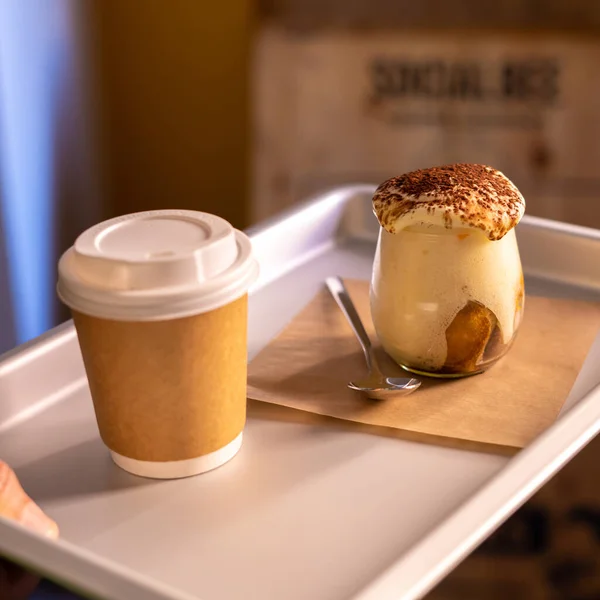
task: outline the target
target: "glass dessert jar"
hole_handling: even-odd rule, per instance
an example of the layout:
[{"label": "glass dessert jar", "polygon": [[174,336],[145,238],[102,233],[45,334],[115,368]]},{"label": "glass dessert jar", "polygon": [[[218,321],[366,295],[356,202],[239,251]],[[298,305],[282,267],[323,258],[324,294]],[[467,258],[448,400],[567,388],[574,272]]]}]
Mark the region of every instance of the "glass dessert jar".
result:
[{"label": "glass dessert jar", "polygon": [[399,365],[412,372],[437,377],[458,377],[482,372],[493,364],[509,350],[520,325],[524,303],[523,275],[514,227],[523,214],[525,203],[515,186],[498,171],[478,165],[452,165],[414,172],[382,183],[374,197],[374,209],[381,225],[371,284],[371,312],[378,337],[384,349]]}]

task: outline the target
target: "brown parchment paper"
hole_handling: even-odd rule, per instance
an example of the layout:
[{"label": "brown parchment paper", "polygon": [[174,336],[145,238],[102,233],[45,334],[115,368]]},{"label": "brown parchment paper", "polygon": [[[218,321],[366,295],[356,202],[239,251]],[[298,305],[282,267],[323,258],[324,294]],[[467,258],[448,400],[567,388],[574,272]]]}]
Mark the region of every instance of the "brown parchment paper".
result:
[{"label": "brown parchment paper", "polygon": [[[522,325],[513,346],[507,355],[486,373],[458,380],[436,380],[424,378],[422,387],[411,395],[386,401],[373,401],[347,388],[345,383],[366,373],[363,355],[351,329],[327,290],[323,289],[313,300],[249,365],[248,396],[252,399],[361,424],[371,431],[388,435],[394,430],[403,438],[506,453],[524,447],[553,422],[572,387],[600,325],[600,303],[527,296]],[[369,287],[367,282],[350,280],[345,283],[372,340],[376,340],[369,309]],[[399,367],[378,347],[382,362],[394,375],[406,376],[406,372]],[[266,410],[254,408],[264,418]]]}]

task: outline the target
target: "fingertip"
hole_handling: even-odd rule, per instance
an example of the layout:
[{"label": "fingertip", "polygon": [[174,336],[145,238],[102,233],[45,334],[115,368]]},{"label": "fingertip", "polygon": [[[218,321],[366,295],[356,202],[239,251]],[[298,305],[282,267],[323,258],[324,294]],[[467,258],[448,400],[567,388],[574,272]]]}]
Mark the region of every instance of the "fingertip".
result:
[{"label": "fingertip", "polygon": [[57,524],[44,513],[33,501],[29,501],[24,508],[19,520],[22,525],[47,537],[54,539],[58,538],[59,532]]},{"label": "fingertip", "polygon": [[46,529],[45,536],[51,539],[58,539],[60,534],[59,529],[57,525],[54,521],[52,521],[48,524],[48,528]]}]

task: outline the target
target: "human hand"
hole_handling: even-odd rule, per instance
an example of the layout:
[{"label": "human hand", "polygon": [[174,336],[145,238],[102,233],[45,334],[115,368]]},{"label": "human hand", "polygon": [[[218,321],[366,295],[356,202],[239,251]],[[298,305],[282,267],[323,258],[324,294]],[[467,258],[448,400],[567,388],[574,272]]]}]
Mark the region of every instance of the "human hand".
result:
[{"label": "human hand", "polygon": [[14,520],[29,529],[47,537],[58,538],[58,528],[56,523],[48,517],[26,493],[21,486],[13,470],[5,462],[0,460],[0,515],[6,518]]},{"label": "human hand", "polygon": [[[0,516],[16,521],[23,526],[44,536],[52,538],[58,538],[58,528],[55,522],[45,515],[41,509],[32,501],[22,488],[13,470],[4,462],[0,460]],[[30,573],[21,567],[9,561],[0,558],[0,599],[5,600],[26,600],[37,586],[39,579],[36,575]]]}]

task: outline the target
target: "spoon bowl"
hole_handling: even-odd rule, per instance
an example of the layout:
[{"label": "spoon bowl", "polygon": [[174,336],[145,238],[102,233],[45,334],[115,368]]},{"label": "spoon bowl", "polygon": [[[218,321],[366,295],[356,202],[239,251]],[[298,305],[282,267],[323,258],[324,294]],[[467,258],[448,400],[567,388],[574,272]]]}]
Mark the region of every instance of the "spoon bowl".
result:
[{"label": "spoon bowl", "polygon": [[362,392],[374,399],[385,399],[391,396],[405,395],[414,391],[421,385],[421,381],[415,378],[388,377],[382,376],[375,378],[367,377],[369,378],[349,382],[348,387],[354,390]]}]

